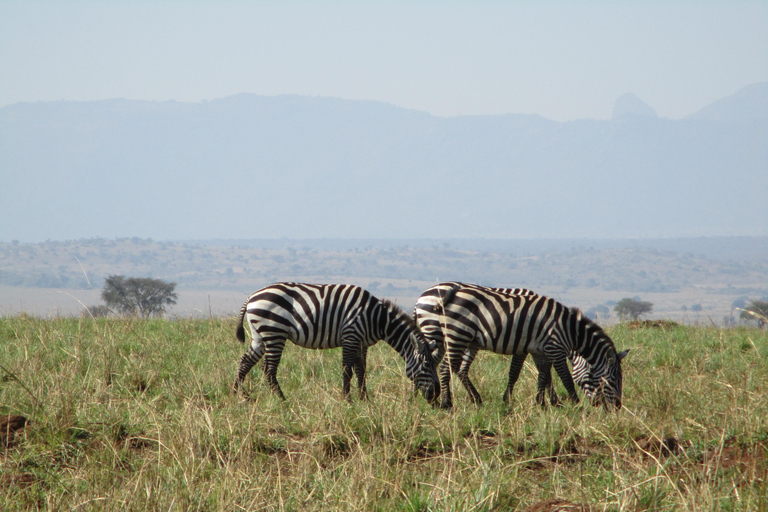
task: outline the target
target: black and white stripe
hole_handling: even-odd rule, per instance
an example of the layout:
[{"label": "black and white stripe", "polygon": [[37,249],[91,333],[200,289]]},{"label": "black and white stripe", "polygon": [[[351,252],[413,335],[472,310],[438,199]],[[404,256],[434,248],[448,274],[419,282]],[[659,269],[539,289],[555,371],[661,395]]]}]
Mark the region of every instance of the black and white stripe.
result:
[{"label": "black and white stripe", "polygon": [[302,347],[315,349],[342,348],[343,395],[348,395],[353,371],[356,375],[361,396],[366,396],[365,377],[367,348],[383,339],[394,348],[405,360],[407,376],[430,402],[436,399],[440,387],[433,358],[421,334],[412,318],[393,303],[378,299],[359,286],[337,284],[325,285],[290,283],[276,283],[252,294],[242,306],[236,336],[242,342],[246,341],[243,321],[247,319],[252,339],[251,345],[241,359],[235,389],[239,388],[250,369],[264,356],[264,372],[273,391],[284,398],[276,377],[277,369],[287,339]]},{"label": "black and white stripe", "polygon": [[[488,290],[508,295],[514,295],[533,296],[538,294],[528,289],[520,288],[492,288],[456,282],[445,282],[431,288],[422,295],[414,312],[414,317],[418,324],[431,348],[435,360],[439,364],[444,356],[445,348],[439,312],[444,297],[454,293],[456,288],[465,287],[472,287],[482,290]],[[533,355],[534,361],[538,371],[538,376],[536,402],[542,405],[546,405],[545,396],[549,395],[551,404],[556,406],[559,402],[559,398],[556,394],[551,376],[551,362],[543,355]],[[589,366],[585,359],[575,353],[571,353],[568,357],[572,364],[574,382],[585,391],[586,395],[591,397],[591,391],[585,387]],[[528,353],[522,354],[513,354],[510,366],[508,383],[502,399],[508,404]]]},{"label": "black and white stripe", "polygon": [[469,367],[480,349],[513,356],[508,385],[504,398],[508,399],[527,354],[532,354],[539,370],[539,390],[536,398],[541,404],[544,400],[544,389],[550,390],[550,398],[555,393],[551,383],[550,366],[554,366],[572,400],[578,402],[573,379],[568,368],[567,359],[572,358],[579,385],[594,402],[621,405],[621,372],[620,361],[627,353],[617,354],[613,343],[600,327],[576,309],[569,309],[555,300],[524,289],[503,289],[451,282],[437,285],[425,291],[417,301],[415,315],[418,324],[438,359],[445,352],[446,356],[439,368],[443,408],[452,405],[449,387],[450,373],[456,373],[473,401],[480,404],[481,398],[468,376]]},{"label": "black and white stripe", "polygon": [[[552,362],[545,355],[533,355],[534,363],[538,371],[536,402],[541,405],[546,405],[545,395],[549,394],[551,405],[558,405],[559,399],[555,390],[551,375]],[[573,352],[567,356],[572,365],[572,375],[575,385],[581,388],[589,398],[593,398],[594,392],[587,385],[590,366],[582,356]],[[508,382],[502,399],[509,404],[515,383],[518,379],[528,353],[523,354],[514,354],[511,361]]]}]

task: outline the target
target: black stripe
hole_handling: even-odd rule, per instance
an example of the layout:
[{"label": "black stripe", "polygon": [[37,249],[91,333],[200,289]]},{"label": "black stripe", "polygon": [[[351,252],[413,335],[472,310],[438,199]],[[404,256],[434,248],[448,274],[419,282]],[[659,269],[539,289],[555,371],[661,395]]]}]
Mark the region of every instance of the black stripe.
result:
[{"label": "black stripe", "polygon": [[[266,319],[278,324],[283,325],[289,328],[294,326],[293,322],[288,319],[269,310],[258,309],[254,309],[249,311],[253,313],[252,314],[261,318]],[[255,324],[259,321],[257,320],[250,321]]]}]

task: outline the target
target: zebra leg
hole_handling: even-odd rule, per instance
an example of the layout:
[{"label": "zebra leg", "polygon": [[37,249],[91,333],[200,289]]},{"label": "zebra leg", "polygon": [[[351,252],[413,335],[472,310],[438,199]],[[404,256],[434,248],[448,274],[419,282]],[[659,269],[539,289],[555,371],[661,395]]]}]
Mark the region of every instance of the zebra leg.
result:
[{"label": "zebra leg", "polygon": [[450,380],[451,370],[447,356],[440,364],[439,368],[438,368],[441,392],[442,399],[441,400],[440,407],[444,409],[448,409],[452,408],[452,401],[450,389]]},{"label": "zebra leg", "polygon": [[281,399],[285,400],[285,397],[279,385],[276,377],[277,373],[277,369],[281,358],[285,343],[285,339],[281,338],[266,342],[266,351],[264,361],[264,366],[263,370],[271,388]]},{"label": "zebra leg", "polygon": [[508,405],[510,401],[514,386],[519,377],[521,371],[525,360],[528,354],[520,354],[522,355],[515,354],[512,358],[509,371],[509,378],[507,387],[503,395],[503,401]]},{"label": "zebra leg", "polygon": [[556,347],[553,349],[545,350],[545,355],[552,363],[567,391],[570,399],[574,403],[578,403],[579,399],[575,389],[574,382],[568,367],[567,358],[568,353]]},{"label": "zebra leg", "polygon": [[[452,402],[450,388],[450,383],[451,373],[457,374],[468,391],[472,399],[479,398],[479,393],[476,398],[470,389],[474,389],[470,381],[468,387],[465,381],[469,366],[474,358],[474,355],[464,356],[470,352],[470,348],[468,343],[447,339],[445,340],[446,354],[439,368],[439,375],[442,395],[441,408],[452,408]],[[466,363],[466,369],[463,373],[465,377],[462,377],[462,369]]]},{"label": "zebra leg", "polygon": [[265,347],[262,339],[258,334],[254,334],[253,340],[248,349],[242,357],[239,364],[238,374],[234,384],[234,388],[235,392],[239,391],[241,385],[249,371],[261,360],[265,352]]},{"label": "zebra leg", "polygon": [[470,400],[475,404],[480,405],[482,404],[481,396],[471,381],[468,374],[471,365],[478,352],[479,347],[470,346],[465,352],[458,372],[458,376],[470,396]]},{"label": "zebra leg", "polygon": [[536,403],[545,408],[546,404],[546,394],[549,394],[551,404],[556,407],[559,403],[559,399],[555,391],[553,381],[551,375],[551,368],[552,364],[550,360],[543,356],[534,356],[534,360],[537,367],[538,373]]},{"label": "zebra leg", "polygon": [[358,386],[361,399],[368,399],[368,394],[365,381],[367,364],[367,346],[363,345],[361,347],[357,365],[355,367],[355,372],[357,376]]},{"label": "zebra leg", "polygon": [[[360,353],[360,345],[354,342],[345,341],[342,345],[342,387],[343,395],[346,399],[350,399],[351,380],[354,372],[358,371],[357,367],[358,367],[361,356]],[[358,374],[358,379],[360,378],[360,374]]]}]

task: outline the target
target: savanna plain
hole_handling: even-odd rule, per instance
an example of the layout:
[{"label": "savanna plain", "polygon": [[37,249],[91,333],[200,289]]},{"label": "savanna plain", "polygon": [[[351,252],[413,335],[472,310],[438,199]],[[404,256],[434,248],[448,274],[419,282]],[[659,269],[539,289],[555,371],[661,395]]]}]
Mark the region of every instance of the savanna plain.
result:
[{"label": "savanna plain", "polygon": [[506,385],[509,358],[481,352],[470,373],[485,401],[480,407],[469,403],[466,392],[453,382],[454,410],[435,410],[414,391],[404,372],[404,361],[383,341],[368,351],[368,401],[341,395],[341,353],[337,350],[311,351],[288,344],[277,374],[288,400],[274,397],[257,366],[246,379],[245,397],[231,392],[237,364],[245,348],[234,340],[235,318],[165,320],[66,318],[42,319],[22,314],[0,318],[0,510],[379,510],[383,511],[596,510],[723,510],[768,511],[768,332],[749,327],[727,328],[681,326],[669,321],[614,325],[607,330],[619,349],[632,348],[624,363],[624,407],[609,412],[584,402],[543,409],[535,405],[536,369],[527,362],[509,406],[500,399]]}]

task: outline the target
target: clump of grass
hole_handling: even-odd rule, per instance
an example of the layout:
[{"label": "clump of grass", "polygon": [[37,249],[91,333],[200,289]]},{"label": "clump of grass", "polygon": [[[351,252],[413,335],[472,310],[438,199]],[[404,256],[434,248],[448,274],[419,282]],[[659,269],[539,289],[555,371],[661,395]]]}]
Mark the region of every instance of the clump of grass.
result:
[{"label": "clump of grass", "polygon": [[500,400],[507,380],[508,358],[482,353],[473,367],[473,379],[486,402],[480,408],[469,403],[462,387],[454,386],[455,404],[453,412],[432,409],[414,390],[404,374],[403,361],[383,343],[369,350],[368,400],[342,398],[339,351],[312,351],[288,346],[278,372],[287,401],[275,398],[258,370],[251,373],[244,386],[247,397],[233,395],[230,388],[243,347],[234,341],[234,319],[185,320],[42,319],[15,317],[0,319],[0,415],[20,415],[29,420],[0,455],[0,510],[99,508],[105,510],[142,509],[269,510],[517,510],[561,504],[592,506],[592,510],[759,510],[768,508],[768,333],[753,329],[721,330],[670,325],[617,327],[609,332],[619,347],[633,349],[624,363],[624,407],[616,413],[582,404],[543,409],[535,405],[536,371],[531,365],[524,369],[509,407]]}]

